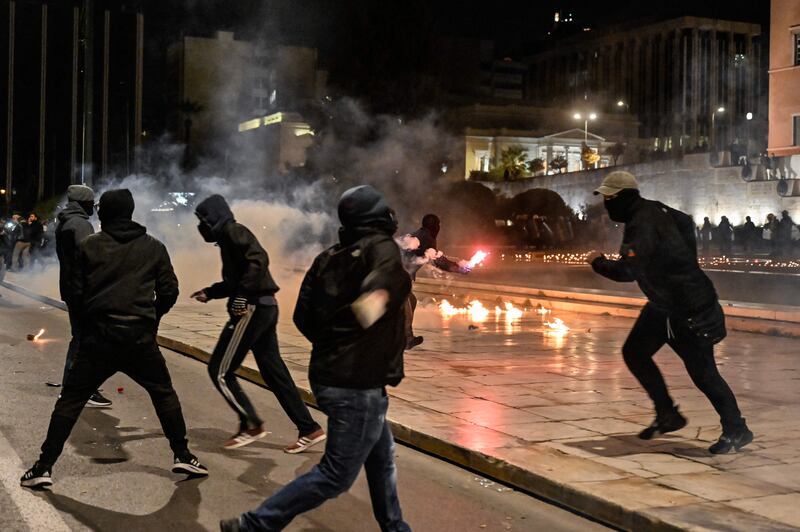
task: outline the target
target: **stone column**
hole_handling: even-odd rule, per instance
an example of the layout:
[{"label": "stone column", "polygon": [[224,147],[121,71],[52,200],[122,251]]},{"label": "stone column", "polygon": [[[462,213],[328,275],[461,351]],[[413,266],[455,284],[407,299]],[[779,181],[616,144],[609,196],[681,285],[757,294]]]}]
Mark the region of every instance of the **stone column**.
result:
[{"label": "stone column", "polygon": [[631,59],[632,63],[631,75],[632,79],[631,105],[632,111],[638,115],[640,122],[643,109],[641,102],[643,101],[642,94],[641,71],[640,67],[641,45],[641,41],[638,37],[634,39]]},{"label": "stone column", "polygon": [[675,149],[679,149],[683,131],[683,123],[685,119],[683,113],[683,101],[685,96],[682,90],[682,77],[681,73],[682,57],[682,34],[680,29],[675,29],[672,34],[672,61],[671,84],[671,108],[669,111],[672,115],[670,136],[671,135],[673,139],[673,145]]},{"label": "stone column", "polygon": [[700,85],[699,81],[700,73],[700,58],[699,49],[700,43],[699,32],[697,28],[692,28],[691,33],[691,58],[689,66],[692,72],[691,87],[691,104],[690,111],[692,118],[692,128],[691,133],[694,144],[698,143],[700,134],[698,122],[700,118]]},{"label": "stone column", "polygon": [[750,112],[756,113],[757,109],[754,109],[754,84],[757,73],[759,70],[759,60],[754,56],[753,35],[746,35],[745,48],[745,113]]},{"label": "stone column", "polygon": [[727,146],[732,140],[732,135],[734,123],[739,107],[737,92],[737,83],[736,76],[737,70],[734,65],[734,59],[736,52],[735,34],[731,32],[727,34],[728,40],[728,51],[725,58],[728,70],[728,74],[727,78],[728,84],[728,90],[726,119],[724,121],[727,125],[727,130],[722,138],[723,146]]},{"label": "stone column", "polygon": [[644,89],[642,92],[644,99],[642,116],[646,125],[646,135],[650,136],[654,136],[653,125],[653,118],[656,114],[654,109],[655,105],[653,90],[653,81],[656,73],[653,62],[654,36],[648,34],[645,38],[644,61],[643,66],[644,70],[643,75],[643,85]]},{"label": "stone column", "polygon": [[657,113],[659,117],[658,122],[658,135],[662,137],[668,135],[667,129],[668,119],[667,78],[667,45],[668,33],[661,33],[658,37],[658,64],[659,68],[656,89],[658,97],[657,101],[658,105]]},{"label": "stone column", "polygon": [[724,98],[720,93],[719,83],[720,79],[719,50],[719,44],[717,31],[712,29],[709,35],[710,42],[709,49],[709,108],[711,112],[724,102]]}]

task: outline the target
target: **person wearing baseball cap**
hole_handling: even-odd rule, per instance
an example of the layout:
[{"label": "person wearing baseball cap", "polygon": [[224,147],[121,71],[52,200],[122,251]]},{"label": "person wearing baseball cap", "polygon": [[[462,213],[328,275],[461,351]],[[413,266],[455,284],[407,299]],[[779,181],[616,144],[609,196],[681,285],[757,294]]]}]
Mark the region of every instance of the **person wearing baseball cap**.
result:
[{"label": "person wearing baseball cap", "polygon": [[[55,231],[56,251],[59,262],[59,283],[61,298],[67,305],[72,336],[68,348],[61,386],[65,383],[79,348],[80,338],[80,321],[75,310],[77,306],[76,301],[77,266],[80,241],[94,233],[94,228],[89,220],[93,214],[95,197],[93,189],[85,185],[75,184],[67,188],[67,204],[58,215],[58,224]],[[94,407],[108,407],[113,404],[97,390],[90,398],[86,405]],[[59,383],[48,383],[57,387]]]},{"label": "person wearing baseball cap", "polygon": [[715,455],[741,449],[753,440],[753,433],[748,429],[732,391],[719,372],[714,357],[714,345],[726,336],[724,317],[714,285],[698,265],[694,222],[690,216],[656,201],[641,198],[636,176],[624,171],[615,171],[607,175],[594,194],[600,195],[611,220],[625,224],[623,240],[617,259],[610,259],[601,253],[592,252],[587,259],[596,273],[617,282],[637,282],[648,300],[622,348],[624,362],[654,402],[656,417],[650,426],[641,431],[639,438],[648,440],[665,433],[676,431],[686,426],[687,420],[679,411],[668,392],[663,376],[652,358],[664,344],[669,345],[682,359],[693,382],[707,397],[721,418],[722,435],[708,450]]}]

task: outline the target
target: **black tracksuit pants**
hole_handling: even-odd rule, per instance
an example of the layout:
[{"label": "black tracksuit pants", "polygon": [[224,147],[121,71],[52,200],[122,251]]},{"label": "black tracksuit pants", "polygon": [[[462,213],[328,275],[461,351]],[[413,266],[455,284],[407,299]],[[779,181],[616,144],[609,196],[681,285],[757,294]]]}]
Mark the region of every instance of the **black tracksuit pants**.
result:
[{"label": "black tracksuit pants", "polygon": [[52,466],[59,457],[75,423],[90,396],[97,391],[101,384],[117,372],[125,373],[148,392],[161,424],[163,432],[169,441],[172,451],[177,455],[188,452],[188,443],[186,437],[186,428],[179,400],[173,387],[166,363],[152,335],[150,342],[127,349],[119,345],[105,344],[95,338],[91,339],[96,348],[89,351],[84,348],[86,338],[81,338],[81,348],[70,370],[52,414],[46,439],[41,448],[40,462]]},{"label": "black tracksuit pants", "polygon": [[657,309],[648,303],[643,309],[623,347],[624,360],[630,370],[647,392],[654,404],[657,414],[667,412],[674,408],[674,404],[661,373],[653,360],[653,356],[666,343],[680,356],[695,386],[704,393],[720,416],[724,433],[729,433],[744,426],[744,422],[732,391],[717,369],[712,346],[705,346],[698,343],[695,337],[682,320],[674,319],[668,320],[668,314]]},{"label": "black tracksuit pants", "polygon": [[310,434],[321,427],[314,421],[302,400],[288,369],[280,356],[276,330],[278,318],[278,307],[274,305],[249,305],[246,315],[234,318],[227,322],[215,348],[208,366],[208,372],[215,386],[239,417],[240,421],[240,430],[250,429],[260,426],[263,422],[239,384],[235,372],[241,365],[248,351],[252,350],[260,373],[265,383],[274,394],[292,422],[296,425],[301,436]]}]

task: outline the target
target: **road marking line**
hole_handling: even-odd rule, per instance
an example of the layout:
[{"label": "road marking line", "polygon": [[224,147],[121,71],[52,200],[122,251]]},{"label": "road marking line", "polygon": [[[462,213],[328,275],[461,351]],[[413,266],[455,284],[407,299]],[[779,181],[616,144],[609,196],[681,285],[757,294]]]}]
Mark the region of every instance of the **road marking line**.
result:
[{"label": "road marking line", "polygon": [[61,515],[50,503],[31,492],[20,486],[18,477],[25,471],[20,459],[6,438],[0,432],[0,481],[24,520],[31,530],[46,530],[50,532],[67,532],[71,530]]}]

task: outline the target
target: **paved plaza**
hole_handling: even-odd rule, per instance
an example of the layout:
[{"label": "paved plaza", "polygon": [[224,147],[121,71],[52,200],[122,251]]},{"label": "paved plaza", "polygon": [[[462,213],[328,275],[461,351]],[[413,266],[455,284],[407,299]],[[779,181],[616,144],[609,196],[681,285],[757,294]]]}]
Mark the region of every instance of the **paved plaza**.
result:
[{"label": "paved plaza", "polygon": [[[406,354],[406,379],[389,393],[393,398],[389,414],[399,435],[420,434],[425,437],[411,442],[458,462],[486,472],[623,528],[742,530],[788,530],[800,528],[800,387],[800,360],[797,339],[734,332],[716,348],[721,372],[734,390],[756,440],[741,453],[712,457],[706,449],[720,434],[719,420],[708,401],[692,386],[679,358],[666,347],[655,358],[690,425],[678,432],[646,443],[635,436],[653,417],[649,400],[626,369],[619,351],[633,322],[626,318],[560,312],[543,317],[531,311],[515,321],[490,313],[486,320],[475,323],[463,315],[443,319],[433,303],[420,308],[415,325],[416,333],[425,336],[425,343]],[[162,322],[161,336],[210,352],[225,319],[224,307],[217,302],[207,305],[183,301]],[[284,308],[279,327],[280,346],[299,387],[307,389],[308,343],[291,324],[290,310]],[[571,328],[566,334],[551,331],[544,322],[559,317]],[[254,369],[254,360],[248,359],[245,364]]]}]

